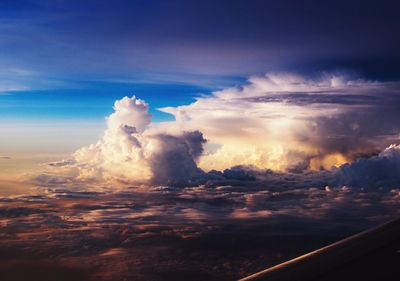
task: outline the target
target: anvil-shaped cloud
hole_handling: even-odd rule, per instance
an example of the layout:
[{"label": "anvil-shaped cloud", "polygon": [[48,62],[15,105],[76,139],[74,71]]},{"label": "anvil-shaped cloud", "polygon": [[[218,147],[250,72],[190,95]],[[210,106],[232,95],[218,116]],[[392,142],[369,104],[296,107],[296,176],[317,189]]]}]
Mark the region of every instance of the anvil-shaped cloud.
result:
[{"label": "anvil-shaped cloud", "polygon": [[351,161],[358,157],[373,154],[383,149],[392,143],[398,141],[400,113],[399,109],[400,99],[399,85],[395,83],[386,83],[358,80],[351,80],[341,76],[323,75],[316,79],[310,79],[290,74],[268,74],[264,77],[251,77],[248,85],[223,90],[215,93],[210,97],[199,98],[195,103],[185,106],[161,109],[175,115],[183,129],[198,128],[216,149],[200,159],[200,167],[207,169],[222,169],[236,165],[253,165],[259,168],[269,168],[280,171],[309,169],[318,170],[322,167],[326,169]]},{"label": "anvil-shaped cloud", "polygon": [[[147,104],[140,99],[127,97],[115,102],[114,111],[107,119],[107,128],[103,136],[97,143],[76,151],[73,160],[52,165],[68,169],[68,173],[78,179],[116,179],[123,182],[170,184],[188,183],[199,178],[209,178],[216,175],[210,170],[224,170],[238,165],[250,166],[254,169],[269,169],[283,173],[294,173],[327,170],[352,162],[361,157],[370,157],[399,140],[400,100],[399,84],[395,82],[384,82],[349,79],[344,76],[322,74],[316,78],[307,78],[292,74],[268,74],[262,77],[251,77],[247,85],[222,90],[206,96],[199,97],[193,104],[163,108],[159,110],[175,115],[175,121],[170,122],[152,123]],[[360,161],[350,167],[358,170]],[[338,169],[345,172],[349,167],[344,166]],[[350,173],[341,172],[341,179]],[[353,180],[337,181],[345,184]],[[398,151],[397,147],[393,146],[390,151]]]}]

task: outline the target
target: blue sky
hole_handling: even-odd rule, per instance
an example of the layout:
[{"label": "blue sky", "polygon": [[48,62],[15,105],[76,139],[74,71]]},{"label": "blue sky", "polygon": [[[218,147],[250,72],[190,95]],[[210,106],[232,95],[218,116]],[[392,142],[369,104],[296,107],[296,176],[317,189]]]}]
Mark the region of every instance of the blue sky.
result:
[{"label": "blue sky", "polygon": [[15,91],[0,96],[0,119],[19,120],[27,119],[34,120],[52,120],[50,119],[80,120],[84,119],[93,121],[102,119],[113,111],[112,106],[115,100],[119,99],[126,95],[129,96],[135,95],[145,100],[151,105],[151,113],[155,121],[171,120],[173,116],[156,110],[158,107],[167,106],[174,106],[193,102],[195,97],[200,95],[209,93],[212,88],[188,84],[167,84],[131,83],[81,82],[81,88],[73,89],[54,89]]}]

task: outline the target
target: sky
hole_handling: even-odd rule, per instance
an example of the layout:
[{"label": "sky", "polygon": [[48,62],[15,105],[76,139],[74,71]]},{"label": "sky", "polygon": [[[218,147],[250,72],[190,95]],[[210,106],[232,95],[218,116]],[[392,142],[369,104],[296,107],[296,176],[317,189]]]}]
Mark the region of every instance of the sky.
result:
[{"label": "sky", "polygon": [[[0,141],[0,151],[4,153],[20,151],[47,152],[61,149],[59,144],[54,150],[51,145],[42,146],[34,139],[53,138],[50,142],[61,144],[64,138],[54,138],[54,124],[61,123],[67,128],[60,134],[72,139],[82,139],[70,146],[66,141],[64,152],[70,153],[81,145],[91,143],[101,132],[100,125],[110,112],[113,101],[127,95],[136,95],[150,104],[150,110],[156,121],[171,120],[171,116],[158,111],[157,107],[182,105],[192,102],[195,97],[223,88],[242,84],[252,75],[260,75],[273,71],[312,75],[324,71],[360,76],[365,79],[395,80],[399,78],[399,34],[398,5],[395,1],[336,1],[322,4],[317,1],[247,1],[188,1],[94,1],[5,1],[0,2],[0,60],[2,67],[0,71],[0,106],[1,130],[10,136]],[[22,130],[39,127],[39,133],[31,135],[32,143],[13,142],[21,135],[8,127],[18,127]],[[76,134],[67,133],[72,128],[76,129]]]},{"label": "sky", "polygon": [[[254,77],[291,74],[299,76],[309,84],[334,77],[348,81],[362,80],[366,83],[386,83],[380,90],[392,89],[399,78],[400,50],[398,8],[396,1],[336,1],[321,4],[317,1],[247,1],[167,1],[44,1],[6,1],[0,3],[0,132],[0,154],[4,157],[40,156],[69,155],[81,147],[97,142],[107,127],[105,117],[113,112],[112,104],[126,96],[134,96],[146,102],[154,123],[175,121],[177,107],[196,104],[196,100],[214,96],[219,91],[228,91],[233,87],[251,87],[256,84]],[[209,150],[217,149],[224,142],[229,142],[239,136],[232,133],[230,137],[213,142],[213,132],[205,132],[204,139],[211,138],[207,145]],[[198,124],[189,130],[207,131],[203,124]],[[229,167],[227,163],[208,166],[220,169]],[[252,163],[265,168],[271,165],[260,165],[260,158]],[[392,109],[390,118],[397,118],[396,110]],[[261,142],[265,136],[250,136]],[[231,160],[231,165],[241,164],[240,160]],[[254,120],[243,121],[248,125],[255,124]],[[286,110],[275,106],[272,111]],[[282,85],[291,81],[280,81]],[[273,168],[284,165],[273,164]],[[305,89],[290,89],[296,91]]]}]

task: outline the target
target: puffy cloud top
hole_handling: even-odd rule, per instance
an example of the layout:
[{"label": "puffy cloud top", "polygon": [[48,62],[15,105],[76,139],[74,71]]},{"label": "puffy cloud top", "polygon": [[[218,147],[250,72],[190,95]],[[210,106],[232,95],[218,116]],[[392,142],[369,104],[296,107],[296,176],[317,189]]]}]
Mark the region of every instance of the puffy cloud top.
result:
[{"label": "puffy cloud top", "polygon": [[114,113],[110,115],[107,119],[108,129],[114,130],[118,130],[121,125],[127,127],[135,128],[138,133],[142,133],[151,122],[151,116],[148,112],[148,104],[141,100],[135,97],[129,98],[130,97],[125,97],[120,100],[115,101],[114,106]]},{"label": "puffy cloud top", "polygon": [[148,128],[151,122],[151,116],[148,112],[148,105],[143,101],[134,97],[125,97],[120,100],[116,101],[114,107],[115,112],[107,118],[107,128],[102,138],[95,144],[79,149],[74,155],[75,160],[71,165],[78,178],[86,180],[91,179],[113,180],[140,183],[150,182],[154,183],[179,184],[186,182],[202,171],[197,168],[196,161],[203,151],[203,144],[205,140],[200,132],[196,131],[190,132],[180,132],[174,134],[158,131],[152,131]]}]

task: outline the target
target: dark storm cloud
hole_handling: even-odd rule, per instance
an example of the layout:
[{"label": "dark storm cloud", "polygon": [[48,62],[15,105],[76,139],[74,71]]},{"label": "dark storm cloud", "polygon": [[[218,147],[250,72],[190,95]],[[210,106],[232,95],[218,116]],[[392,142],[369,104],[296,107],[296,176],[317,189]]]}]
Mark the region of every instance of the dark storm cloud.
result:
[{"label": "dark storm cloud", "polygon": [[201,176],[204,172],[197,167],[196,161],[203,151],[203,145],[206,141],[198,130],[193,132],[184,132],[181,136],[163,135],[158,135],[157,139],[159,142],[159,152],[154,155],[150,161],[150,165],[153,172],[153,177],[152,182],[156,184],[168,184],[175,185],[186,184],[191,179]]},{"label": "dark storm cloud", "polygon": [[351,160],[357,159],[361,156],[375,154],[392,143],[397,143],[400,132],[400,128],[397,121],[400,120],[400,96],[389,97],[384,94],[379,93],[375,96],[371,96],[361,99],[356,102],[357,98],[352,100],[351,104],[338,98],[328,103],[338,103],[352,105],[355,107],[351,110],[337,116],[321,116],[317,118],[311,118],[309,126],[312,134],[305,136],[299,132],[298,137],[303,140],[321,149],[321,153],[328,152],[338,152],[346,155]]},{"label": "dark storm cloud", "polygon": [[350,164],[346,164],[342,166],[335,172],[336,180],[337,184],[345,184],[350,186],[368,188],[389,188],[400,187],[400,146],[395,146],[393,145],[386,149],[378,155],[367,158],[361,158]]}]

